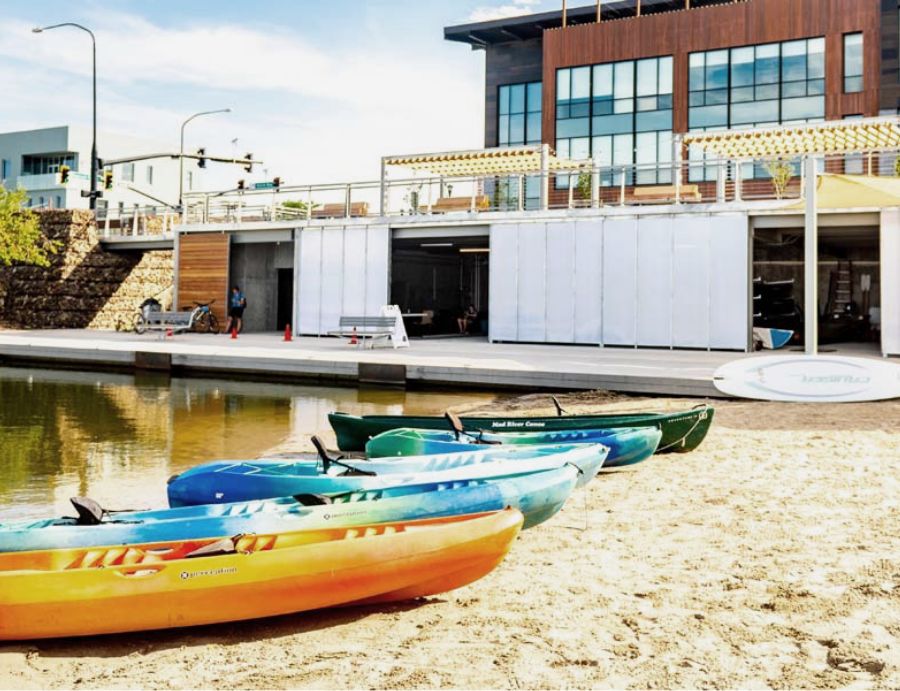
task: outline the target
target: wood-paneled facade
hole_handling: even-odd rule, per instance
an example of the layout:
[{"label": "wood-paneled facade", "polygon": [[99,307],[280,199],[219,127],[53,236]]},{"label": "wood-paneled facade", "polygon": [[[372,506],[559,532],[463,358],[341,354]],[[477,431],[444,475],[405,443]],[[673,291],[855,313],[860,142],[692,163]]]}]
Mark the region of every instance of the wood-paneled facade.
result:
[{"label": "wood-paneled facade", "polygon": [[[685,132],[688,128],[688,66],[690,53],[824,36],[826,40],[826,119],[839,119],[853,115],[871,116],[900,109],[900,0],[737,0],[727,4],[707,4],[689,9],[662,11],[592,23],[584,8],[577,8],[576,24],[561,29],[558,13],[535,15],[534,26],[522,23],[528,18],[496,21],[447,29],[450,40],[466,40],[459,35],[472,36],[472,44],[486,51],[485,112],[485,147],[497,146],[497,93],[501,85],[543,80],[543,141],[554,147],[556,138],[555,107],[556,71],[561,68],[671,55],[674,63],[674,132]],[[857,93],[843,94],[843,35],[862,31],[865,44],[864,91]]]},{"label": "wood-paneled facade", "polygon": [[230,252],[230,235],[226,233],[196,233],[194,234],[179,234],[177,242],[177,288],[175,309],[190,306],[195,302],[207,302],[215,300],[211,310],[224,326],[227,310]]},{"label": "wood-paneled facade", "polygon": [[[674,132],[688,131],[688,103],[689,53],[823,36],[826,40],[826,119],[839,119],[852,115],[877,116],[880,109],[879,95],[881,70],[881,0],[744,0],[734,3],[548,30],[543,35],[543,131],[544,141],[552,146],[555,141],[556,70],[562,68],[668,55],[674,56]],[[843,35],[856,32],[864,33],[865,67],[864,91],[853,94],[843,94]]]},{"label": "wood-paneled facade", "polygon": [[900,0],[881,0],[882,5],[881,38],[881,91],[880,95],[881,109],[885,111],[900,111]]}]

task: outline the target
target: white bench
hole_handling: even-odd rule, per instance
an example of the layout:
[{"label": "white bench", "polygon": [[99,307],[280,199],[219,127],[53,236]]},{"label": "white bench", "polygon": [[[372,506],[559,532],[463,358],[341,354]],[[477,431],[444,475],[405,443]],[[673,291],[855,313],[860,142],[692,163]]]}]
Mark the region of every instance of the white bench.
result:
[{"label": "white bench", "polygon": [[376,341],[382,339],[391,343],[393,348],[408,347],[409,343],[399,306],[383,306],[381,316],[360,316],[344,315],[339,318],[339,329],[328,332],[328,335],[349,338],[357,338],[360,348],[364,345],[365,339],[369,339],[371,345],[374,349]]}]

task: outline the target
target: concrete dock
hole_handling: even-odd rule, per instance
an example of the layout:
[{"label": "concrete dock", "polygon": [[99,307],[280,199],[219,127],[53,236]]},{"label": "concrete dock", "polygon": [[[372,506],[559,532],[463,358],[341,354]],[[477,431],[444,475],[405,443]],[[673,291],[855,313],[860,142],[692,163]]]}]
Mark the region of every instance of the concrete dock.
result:
[{"label": "concrete dock", "polygon": [[26,363],[62,367],[168,371],[180,375],[237,375],[279,380],[309,380],[352,385],[369,384],[528,390],[605,390],[633,393],[704,397],[721,397],[713,383],[713,375],[718,366],[750,354],[724,352],[507,344],[493,344],[476,337],[413,340],[409,349],[363,348],[348,345],[348,341],[329,338],[300,338],[285,343],[279,334],[246,334],[233,341],[228,335],[184,334],[161,339],[159,335],[80,330],[22,331],[0,330],[0,364]]},{"label": "concrete dock", "polygon": [[529,390],[583,390],[602,389],[625,392],[694,396],[717,396],[711,377],[718,366],[744,355],[737,353],[509,344],[490,344],[482,338],[415,339],[407,349],[361,348],[349,345],[348,341],[328,338],[299,338],[287,343],[275,334],[247,334],[233,340],[227,335],[184,334],[162,339],[155,335],[77,330],[48,331],[0,331],[0,364],[23,362],[65,367],[167,370],[179,374],[237,374],[279,379],[314,380],[330,382],[524,389]]}]

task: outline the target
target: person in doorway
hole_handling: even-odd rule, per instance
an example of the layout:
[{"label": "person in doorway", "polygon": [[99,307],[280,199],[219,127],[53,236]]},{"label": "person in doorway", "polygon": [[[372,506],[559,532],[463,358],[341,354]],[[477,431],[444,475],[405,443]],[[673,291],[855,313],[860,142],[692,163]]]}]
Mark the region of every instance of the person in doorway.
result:
[{"label": "person in doorway", "polygon": [[460,335],[469,335],[469,329],[471,325],[477,319],[478,313],[474,305],[470,304],[457,320]]},{"label": "person in doorway", "polygon": [[234,328],[240,334],[243,326],[243,315],[247,302],[245,296],[241,291],[238,285],[234,285],[229,298],[229,310],[225,333],[230,334]]}]

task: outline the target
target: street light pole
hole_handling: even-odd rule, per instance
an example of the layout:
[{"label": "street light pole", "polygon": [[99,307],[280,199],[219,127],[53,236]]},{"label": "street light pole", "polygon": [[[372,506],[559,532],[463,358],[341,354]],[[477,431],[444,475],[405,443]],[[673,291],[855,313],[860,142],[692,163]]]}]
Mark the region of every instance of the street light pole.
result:
[{"label": "street light pole", "polygon": [[183,211],[183,189],[184,173],[183,169],[184,157],[184,144],[185,128],[187,124],[196,118],[202,116],[223,113],[231,113],[231,108],[226,108],[217,110],[200,112],[196,113],[183,122],[181,126],[180,139],[179,174],[179,189],[178,206],[180,211]]},{"label": "street light pole", "polygon": [[97,74],[96,51],[96,39],[94,33],[89,29],[77,23],[68,22],[42,27],[36,27],[32,29],[33,34],[63,27],[72,27],[84,31],[90,35],[92,42],[92,66],[93,70],[92,87],[93,116],[92,121],[92,144],[90,174],[90,186],[89,209],[95,210],[98,196],[97,183],[98,166],[97,147]]}]

